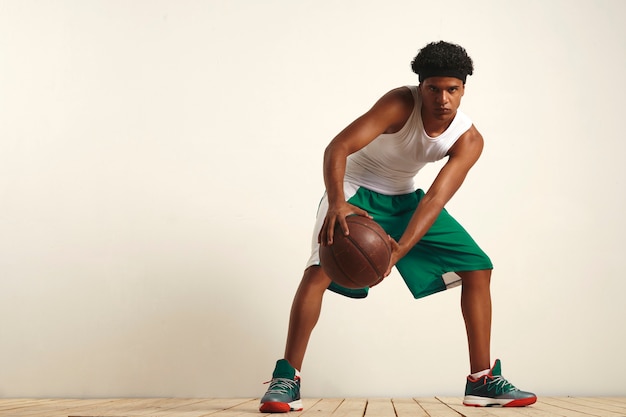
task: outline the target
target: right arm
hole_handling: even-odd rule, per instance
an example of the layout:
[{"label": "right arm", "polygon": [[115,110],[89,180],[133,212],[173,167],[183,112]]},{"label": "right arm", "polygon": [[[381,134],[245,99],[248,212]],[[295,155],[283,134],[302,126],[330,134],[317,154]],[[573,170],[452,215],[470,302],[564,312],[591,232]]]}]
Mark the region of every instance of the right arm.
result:
[{"label": "right arm", "polygon": [[345,219],[348,215],[355,214],[369,216],[365,211],[346,202],[343,187],[347,156],[363,148],[381,134],[397,132],[405,124],[413,109],[414,101],[411,92],[405,88],[399,88],[389,92],[379,99],[370,110],[350,124],[331,141],[324,153],[323,173],[329,205],[328,211],[318,239],[323,246],[332,244],[335,225],[339,222],[344,234],[350,233]]}]

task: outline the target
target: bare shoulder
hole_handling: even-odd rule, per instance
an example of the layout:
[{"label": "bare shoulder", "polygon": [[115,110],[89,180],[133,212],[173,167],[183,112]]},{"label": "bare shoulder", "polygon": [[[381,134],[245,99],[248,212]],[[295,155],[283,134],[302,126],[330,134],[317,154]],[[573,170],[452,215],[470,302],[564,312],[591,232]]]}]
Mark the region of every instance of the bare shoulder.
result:
[{"label": "bare shoulder", "polygon": [[374,106],[371,111],[384,115],[385,119],[389,122],[385,133],[394,133],[402,128],[412,113],[415,104],[412,92],[408,87],[400,87],[391,90],[381,97]]},{"label": "bare shoulder", "polygon": [[473,124],[465,133],[464,132],[450,149],[447,155],[454,156],[461,156],[473,159],[478,159],[482,151],[484,144],[483,138],[481,134]]},{"label": "bare shoulder", "polygon": [[388,105],[411,111],[412,111],[415,104],[413,95],[411,91],[408,87],[398,87],[387,92],[379,101]]},{"label": "bare shoulder", "polygon": [[483,137],[474,124],[472,124],[472,126],[462,135],[461,135],[460,139],[466,138],[468,138],[464,140],[475,142],[479,142],[482,143],[483,141]]}]

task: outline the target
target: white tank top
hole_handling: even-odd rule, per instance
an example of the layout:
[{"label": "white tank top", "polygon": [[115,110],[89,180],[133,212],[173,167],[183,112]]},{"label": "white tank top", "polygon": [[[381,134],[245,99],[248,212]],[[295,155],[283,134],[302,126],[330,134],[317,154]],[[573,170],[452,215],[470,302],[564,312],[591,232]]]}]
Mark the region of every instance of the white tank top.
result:
[{"label": "white tank top", "polygon": [[363,148],[348,157],[345,176],[345,180],[382,194],[393,195],[406,194],[415,191],[414,178],[418,171],[428,163],[443,159],[457,139],[472,126],[472,121],[468,116],[458,110],[450,126],[440,135],[434,138],[426,134],[421,117],[421,99],[418,94],[417,86],[408,86],[413,95],[415,104],[412,112],[404,126],[396,133],[379,135],[376,139]]}]

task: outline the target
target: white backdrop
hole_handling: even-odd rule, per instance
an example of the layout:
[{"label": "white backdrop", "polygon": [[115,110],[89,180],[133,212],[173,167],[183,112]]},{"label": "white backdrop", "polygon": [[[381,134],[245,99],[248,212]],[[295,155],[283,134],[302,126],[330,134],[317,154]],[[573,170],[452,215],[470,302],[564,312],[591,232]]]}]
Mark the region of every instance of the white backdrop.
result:
[{"label": "white backdrop", "polygon": [[[462,109],[470,115],[487,142],[483,155],[448,208],[467,228],[494,260],[493,358],[502,358],[504,373],[514,384],[542,395],[626,395],[624,243],[625,227],[623,101],[626,94],[625,1],[451,1],[443,4],[421,1],[246,1],[0,0],[0,397],[262,396],[276,359],[282,356],[291,301],[308,254],[310,232],[323,186],[320,157],[328,141],[390,88],[417,82],[409,63],[419,48],[439,38],[463,44],[475,61],[475,75],[469,78]],[[365,300],[350,300],[328,293],[303,369],[305,397],[461,395],[469,365],[458,288],[415,302],[395,272]],[[427,189],[439,165],[420,172],[417,183]]]}]

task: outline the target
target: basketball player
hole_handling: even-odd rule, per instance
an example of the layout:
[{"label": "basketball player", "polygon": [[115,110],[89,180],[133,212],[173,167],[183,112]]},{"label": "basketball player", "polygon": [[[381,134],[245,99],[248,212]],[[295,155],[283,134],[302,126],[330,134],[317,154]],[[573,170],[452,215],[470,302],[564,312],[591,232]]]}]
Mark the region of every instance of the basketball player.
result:
[{"label": "basketball player", "polygon": [[[459,188],[482,152],[483,138],[468,116],[458,110],[465,91],[466,78],[473,73],[473,62],[461,46],[441,41],[427,44],[412,61],[412,69],[419,77],[419,85],[393,89],[380,98],[371,109],[348,126],[333,139],[325,150],[323,169],[326,192],[320,205],[313,238],[312,252],[292,305],[284,359],[277,361],[268,390],[261,400],[260,412],[285,412],[302,409],[300,393],[300,372],[309,338],[320,314],[323,295],[327,289],[349,297],[360,298],[367,296],[368,288],[357,290],[342,288],[331,281],[319,265],[319,244],[332,245],[337,222],[345,234],[349,232],[345,217],[353,214],[373,217],[390,235],[392,254],[386,277],[396,267],[415,298],[425,297],[456,285],[462,285],[461,303],[469,347],[470,373],[466,379],[464,404],[471,406],[526,406],[537,401],[534,394],[517,389],[502,376],[499,359],[491,367],[490,348],[491,314],[490,282],[492,263],[471,237],[443,208]],[[414,187],[413,179],[422,166],[448,157],[427,193]]]}]

